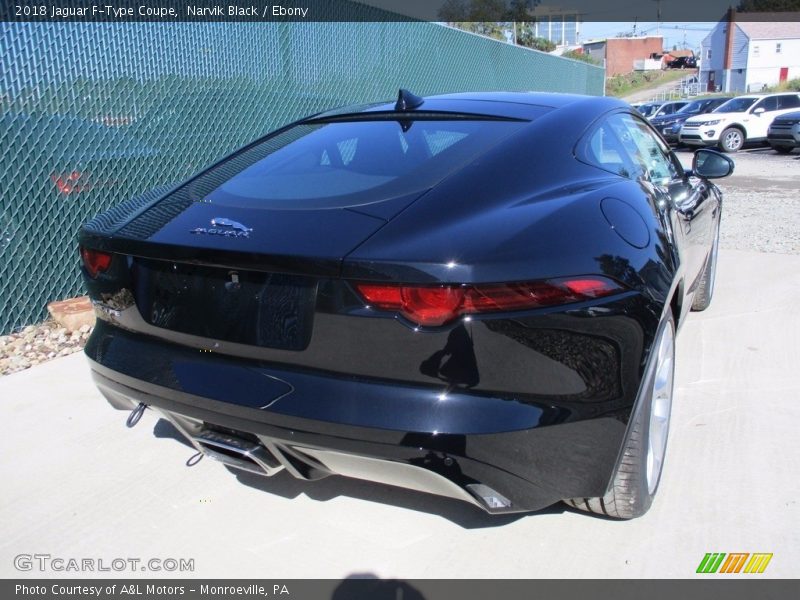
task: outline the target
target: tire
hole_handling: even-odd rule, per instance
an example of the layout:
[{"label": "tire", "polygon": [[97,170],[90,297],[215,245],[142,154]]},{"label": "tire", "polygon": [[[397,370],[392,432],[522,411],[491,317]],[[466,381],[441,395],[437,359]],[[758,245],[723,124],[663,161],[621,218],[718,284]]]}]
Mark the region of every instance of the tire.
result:
[{"label": "tire", "polygon": [[567,505],[586,511],[619,519],[632,519],[643,515],[649,510],[658,489],[666,450],[674,383],[675,349],[675,325],[672,311],[668,309],[659,326],[642,389],[629,423],[619,463],[609,490],[602,498],[576,498],[565,500]]},{"label": "tire", "polygon": [[788,154],[792,152],[794,148],[795,147],[789,146],[776,145],[771,147],[778,153],[781,154]]},{"label": "tire", "polygon": [[697,312],[702,311],[708,308],[712,299],[714,290],[719,242],[719,223],[716,229],[714,241],[705,266],[699,283],[693,299],[691,310]]},{"label": "tire", "polygon": [[734,153],[741,149],[745,141],[745,134],[738,127],[730,127],[723,131],[720,137],[719,146],[722,151],[728,153]]}]

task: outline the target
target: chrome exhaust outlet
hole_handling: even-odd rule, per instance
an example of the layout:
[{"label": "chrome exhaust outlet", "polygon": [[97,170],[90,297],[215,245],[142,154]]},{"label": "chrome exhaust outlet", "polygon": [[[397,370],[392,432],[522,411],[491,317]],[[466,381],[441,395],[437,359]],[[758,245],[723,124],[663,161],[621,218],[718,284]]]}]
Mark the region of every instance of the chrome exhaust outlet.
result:
[{"label": "chrome exhaust outlet", "polygon": [[204,422],[196,419],[161,409],[157,409],[158,413],[171,423],[202,455],[223,463],[228,466],[263,476],[273,476],[285,467],[259,442],[246,440],[240,437],[207,428]]},{"label": "chrome exhaust outlet", "polygon": [[262,445],[231,435],[212,430],[202,429],[197,436],[193,436],[193,441],[203,454],[228,466],[256,474],[267,476],[272,476],[284,468],[282,464]]}]

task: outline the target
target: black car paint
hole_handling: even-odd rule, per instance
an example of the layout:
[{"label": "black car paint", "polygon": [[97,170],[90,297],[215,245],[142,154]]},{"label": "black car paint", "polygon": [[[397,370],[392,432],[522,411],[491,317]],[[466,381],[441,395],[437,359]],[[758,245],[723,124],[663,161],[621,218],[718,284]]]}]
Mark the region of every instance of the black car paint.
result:
[{"label": "black car paint", "polygon": [[[85,281],[100,318],[86,348],[96,382],[111,403],[121,409],[141,402],[238,431],[265,435],[306,466],[314,463],[297,448],[322,448],[420,466],[463,486],[473,481],[492,486],[513,502],[510,510],[535,510],[564,498],[602,496],[609,484],[661,315],[671,309],[682,325],[719,221],[721,197],[713,184],[680,178],[666,187],[619,177],[575,159],[577,143],[605,114],[634,111],[615,99],[538,94],[463,94],[426,99],[422,109],[525,119],[537,104],[555,107],[479,157],[416,198],[402,200],[402,207],[370,215],[346,209],[325,212],[225,209],[225,216],[254,229],[245,239],[190,235],[189,229],[219,216],[219,209],[206,202],[175,200],[184,185],[161,198],[148,198],[86,224],[80,234],[81,246],[117,253],[110,271]],[[441,327],[421,328],[396,316],[368,309],[352,287],[353,280],[431,284],[524,281],[599,273],[623,284],[625,292],[597,300],[518,312],[471,316]],[[308,336],[281,346],[244,337],[236,313],[221,312],[230,306],[229,272],[244,272],[253,285],[270,286],[270,273],[311,280],[317,292]],[[153,292],[144,273],[158,261],[168,270],[214,269],[219,282],[193,298],[195,315],[210,321],[208,330],[159,327],[153,316]],[[646,228],[646,246],[636,248],[621,232]],[[150,210],[162,215],[160,226],[134,228]],[[611,197],[631,209],[603,212],[602,202]],[[356,114],[392,112],[392,105],[376,105]],[[308,479],[325,475],[320,468],[308,468]]]}]

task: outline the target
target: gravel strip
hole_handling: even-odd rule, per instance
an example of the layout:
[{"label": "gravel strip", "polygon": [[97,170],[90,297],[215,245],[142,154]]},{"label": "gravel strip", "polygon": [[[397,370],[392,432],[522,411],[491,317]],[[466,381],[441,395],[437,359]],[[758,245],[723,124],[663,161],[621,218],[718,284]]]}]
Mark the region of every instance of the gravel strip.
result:
[{"label": "gravel strip", "polygon": [[0,337],[0,376],[20,371],[54,358],[67,355],[82,350],[91,332],[91,328],[87,325],[83,326],[80,330],[70,333],[53,321],[47,321],[41,324],[27,327],[18,332]]},{"label": "gravel strip", "polygon": [[[786,254],[800,254],[800,154],[780,155],[769,149],[755,149],[731,155],[736,163],[735,173],[730,177],[717,182],[724,194],[723,217],[720,242],[722,248]],[[71,334],[51,321],[39,325],[26,327],[20,332],[0,337],[0,376],[16,372],[59,356],[64,356],[83,349],[91,329],[87,326]],[[692,151],[682,150],[677,153],[684,166],[691,166]]]},{"label": "gravel strip", "polygon": [[[780,155],[770,149],[758,148],[729,155],[735,162],[735,173],[727,178],[716,181],[723,193],[723,212],[720,239],[721,248],[784,254],[800,254],[800,154],[798,150],[788,155]],[[692,159],[692,151],[682,150],[677,153],[683,165],[689,167]]]}]

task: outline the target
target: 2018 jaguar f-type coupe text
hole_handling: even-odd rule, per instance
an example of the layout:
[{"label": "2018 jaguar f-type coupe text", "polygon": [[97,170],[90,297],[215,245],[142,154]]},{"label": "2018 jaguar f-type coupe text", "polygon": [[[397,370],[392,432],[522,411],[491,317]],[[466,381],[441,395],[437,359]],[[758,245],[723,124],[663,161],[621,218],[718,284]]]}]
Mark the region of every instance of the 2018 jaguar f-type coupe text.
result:
[{"label": "2018 jaguar f-type coupe text", "polygon": [[260,138],[178,186],[136,198],[85,223],[79,237],[83,277],[99,318],[86,348],[95,383],[114,407],[131,410],[131,424],[149,406],[167,419],[201,452],[230,466],[267,476],[282,470],[308,481],[337,473],[461,499],[494,513],[536,510],[561,500],[580,508],[624,519],[644,514],[656,493],[665,455],[673,389],[675,334],[691,309],[706,309],[713,293],[722,196],[709,179],[732,173],[733,162],[712,150],[699,150],[688,173],[650,125],[628,105],[615,99],[540,93],[467,93],[420,98],[402,89],[396,102],[345,108],[308,117]]}]

